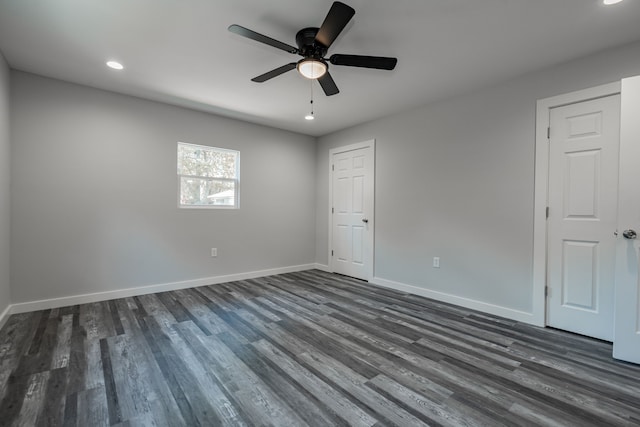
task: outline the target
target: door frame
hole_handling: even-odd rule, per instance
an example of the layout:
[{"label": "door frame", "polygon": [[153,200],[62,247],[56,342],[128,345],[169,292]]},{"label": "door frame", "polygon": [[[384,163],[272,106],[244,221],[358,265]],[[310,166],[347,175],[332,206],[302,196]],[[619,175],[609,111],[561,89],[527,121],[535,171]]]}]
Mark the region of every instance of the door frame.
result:
[{"label": "door frame", "polygon": [[368,191],[372,198],[371,203],[372,211],[368,216],[369,221],[368,225],[371,231],[371,244],[365,255],[368,261],[367,280],[370,281],[374,278],[375,244],[375,171],[376,167],[375,156],[375,139],[337,147],[329,150],[329,167],[328,171],[329,179],[329,194],[328,213],[329,219],[328,223],[329,227],[328,234],[328,264],[330,272],[334,272],[333,257],[331,253],[333,245],[333,216],[332,212],[333,196],[333,178],[332,161],[335,154],[366,148],[370,148],[373,157],[372,161],[373,167],[371,172],[372,176],[369,185],[370,192]]},{"label": "door frame", "polygon": [[619,94],[621,93],[621,81],[611,83],[548,98],[537,101],[536,112],[535,147],[534,205],[533,274],[532,323],[542,327],[546,326],[547,299],[545,291],[547,284],[547,216],[549,177],[549,138],[548,131],[550,124],[550,109],[576,103]]},{"label": "door frame", "polygon": [[[616,263],[616,285],[613,357],[624,361],[640,364],[640,282],[639,271],[640,263],[640,241],[625,238],[619,239]],[[618,229],[623,230],[633,226],[637,231],[640,221],[640,201],[637,196],[636,184],[640,177],[636,163],[640,155],[640,125],[637,120],[637,113],[640,106],[640,75],[621,79],[621,110],[620,159]]]}]

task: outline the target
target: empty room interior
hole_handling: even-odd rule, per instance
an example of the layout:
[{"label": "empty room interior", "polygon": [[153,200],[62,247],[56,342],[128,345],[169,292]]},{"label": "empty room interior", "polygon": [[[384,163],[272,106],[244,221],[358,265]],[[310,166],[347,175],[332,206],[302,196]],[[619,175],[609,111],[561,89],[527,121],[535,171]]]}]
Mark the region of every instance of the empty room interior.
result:
[{"label": "empty room interior", "polygon": [[604,426],[640,426],[640,146],[640,0],[490,0],[198,1],[0,0],[0,426]]}]

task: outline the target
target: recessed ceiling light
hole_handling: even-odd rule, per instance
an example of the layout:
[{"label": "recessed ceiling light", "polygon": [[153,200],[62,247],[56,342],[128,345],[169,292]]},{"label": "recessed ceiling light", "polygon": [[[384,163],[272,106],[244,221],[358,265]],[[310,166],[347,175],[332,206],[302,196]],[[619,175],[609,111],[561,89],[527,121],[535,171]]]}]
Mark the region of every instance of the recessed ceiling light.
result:
[{"label": "recessed ceiling light", "polygon": [[623,0],[603,0],[603,4],[606,5],[611,5],[616,4],[621,2]]},{"label": "recessed ceiling light", "polygon": [[116,61],[109,61],[105,63],[107,64],[106,65],[111,68],[117,70],[121,70],[125,67],[122,64]]}]

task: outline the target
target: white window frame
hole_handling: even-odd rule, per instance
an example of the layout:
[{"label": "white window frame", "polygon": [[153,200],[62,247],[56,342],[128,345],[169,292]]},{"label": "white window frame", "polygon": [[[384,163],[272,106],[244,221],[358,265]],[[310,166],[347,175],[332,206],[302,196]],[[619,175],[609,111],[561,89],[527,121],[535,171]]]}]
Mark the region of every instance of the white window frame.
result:
[{"label": "white window frame", "polygon": [[[180,145],[186,145],[192,147],[196,147],[203,150],[212,151],[236,153],[235,172],[235,179],[219,177],[209,177],[194,175],[182,175],[178,169],[177,172],[177,185],[178,207],[184,209],[240,209],[240,151],[236,150],[196,144],[182,141],[178,141],[176,147],[176,169],[178,164],[178,153]],[[234,205],[186,205],[181,203],[181,178],[192,178],[200,180],[234,182]]]}]

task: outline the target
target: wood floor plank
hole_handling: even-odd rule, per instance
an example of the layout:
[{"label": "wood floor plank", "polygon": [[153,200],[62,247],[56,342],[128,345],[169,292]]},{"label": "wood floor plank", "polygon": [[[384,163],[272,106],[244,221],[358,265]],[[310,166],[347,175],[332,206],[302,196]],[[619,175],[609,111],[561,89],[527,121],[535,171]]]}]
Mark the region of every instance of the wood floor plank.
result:
[{"label": "wood floor plank", "polygon": [[139,320],[143,328],[145,338],[152,349],[156,361],[166,381],[183,418],[188,425],[202,425],[202,421],[214,416],[213,411],[208,403],[203,401],[197,390],[191,389],[195,385],[191,374],[171,347],[170,339],[166,336],[165,332],[152,316]]},{"label": "wood floor plank", "polygon": [[640,367],[611,359],[611,344],[553,329],[538,328],[518,322],[370,284],[344,276],[313,270],[13,315],[0,332],[0,426],[218,426],[457,426],[640,426]]},{"label": "wood floor plank", "polygon": [[222,424],[244,426],[249,424],[244,418],[242,414],[236,409],[238,405],[232,393],[225,389],[223,384],[216,375],[216,370],[208,354],[209,350],[204,347],[197,337],[202,335],[193,324],[183,323],[174,326],[175,330],[180,336],[184,343],[178,350],[195,374],[200,388],[211,403]]},{"label": "wood floor plank", "polygon": [[283,401],[309,425],[322,425],[343,426],[347,425],[342,418],[322,402],[309,392],[277,365],[268,359],[260,357],[259,353],[250,345],[244,345],[237,341],[229,334],[220,334],[219,337],[231,351],[269,387]]},{"label": "wood floor plank", "polygon": [[65,403],[66,390],[69,376],[68,368],[64,367],[50,370],[43,400],[40,404],[39,414],[36,425],[41,426],[59,426],[63,424]]},{"label": "wood floor plank", "polygon": [[26,426],[31,425],[36,425],[38,417],[42,409],[46,392],[46,387],[49,376],[49,371],[39,372],[29,377],[27,384],[27,390],[22,404],[20,413],[18,417],[20,423]]},{"label": "wood floor plank", "polygon": [[361,407],[365,407],[370,411],[374,413],[383,421],[389,422],[395,425],[402,426],[408,425],[415,426],[420,426],[427,425],[424,421],[419,419],[408,412],[366,386],[368,379],[351,370],[347,367],[336,361],[319,353],[311,354],[307,352],[299,356],[306,366],[314,368],[315,372],[322,372],[324,376],[342,390],[346,397],[350,398],[360,403]]},{"label": "wood floor plank", "polygon": [[78,427],[83,426],[88,426],[105,427],[110,425],[109,420],[109,414],[107,404],[107,399],[104,386],[98,386],[98,387],[82,391],[78,393],[77,412],[76,418]]},{"label": "wood floor plank", "polygon": [[366,427],[371,426],[376,423],[376,419],[372,417],[348,399],[341,398],[338,391],[312,373],[286,354],[281,352],[278,348],[272,345],[266,340],[261,340],[252,344],[255,348],[286,372],[292,378],[304,387],[309,392],[313,394],[317,399],[321,401],[352,426],[359,426]]},{"label": "wood floor plank", "polygon": [[110,387],[117,400],[117,405],[120,421],[111,421],[111,425],[116,424],[138,417],[142,414],[150,412],[148,401],[146,397],[150,390],[145,387],[145,379],[140,377],[136,363],[130,359],[136,355],[131,353],[130,342],[124,334],[106,339],[112,382],[112,386],[105,383],[108,399]]},{"label": "wood floor plank", "polygon": [[60,323],[55,340],[55,347],[52,358],[51,369],[63,368],[68,366],[69,362],[71,347],[72,324],[74,315],[68,314],[58,317],[58,322]]},{"label": "wood floor plank", "polygon": [[74,427],[78,425],[77,415],[78,407],[78,396],[76,392],[65,395],[64,412],[62,421],[62,425],[66,427]]},{"label": "wood floor plank", "polygon": [[111,361],[111,357],[109,347],[108,340],[104,338],[100,340],[100,348],[101,362],[103,370],[105,392],[110,424],[119,424],[122,420],[122,415],[119,401],[120,399],[116,391],[115,382]]},{"label": "wood floor plank", "polygon": [[109,311],[111,315],[112,322],[114,326],[115,333],[118,335],[124,335],[124,330],[122,324],[117,307],[116,302],[112,300],[107,302],[108,303]]},{"label": "wood floor plank", "polygon": [[[148,404],[148,410],[151,414],[156,426],[167,426],[186,425],[178,406],[159,366],[155,359],[152,349],[147,345],[145,336],[136,317],[144,318],[145,311],[140,309],[141,305],[133,298],[125,301],[121,300],[116,301],[120,312],[124,330],[128,332],[123,336],[117,337],[116,348],[119,340],[126,340],[122,347],[128,349],[127,354],[116,355],[116,378],[122,378],[123,396],[128,396],[134,401],[130,403],[133,407],[126,416],[132,413],[146,413]],[[124,307],[135,307],[131,312]]]},{"label": "wood floor plank", "polygon": [[478,426],[485,425],[495,422],[479,413],[475,413],[471,417],[468,412],[461,411],[458,406],[447,405],[442,402],[433,401],[419,394],[386,376],[380,375],[367,382],[366,385],[395,403],[400,407],[425,421],[430,425],[436,425],[456,427],[457,426]]},{"label": "wood floor plank", "polygon": [[79,316],[79,309],[72,314],[72,329],[71,336],[69,360],[68,364],[70,372],[74,373],[69,377],[68,393],[77,393],[86,389],[85,386],[87,366],[87,358],[85,345],[86,335],[84,328],[80,325]]},{"label": "wood floor plank", "polygon": [[[278,397],[275,392],[268,387],[239,357],[231,351],[217,335],[208,337],[200,337],[200,341],[208,347],[212,347],[216,351],[209,351],[208,356],[215,367],[215,373],[224,388],[233,394],[234,399],[239,405],[243,414],[251,423],[256,425],[267,424],[289,426],[296,426],[305,425],[301,418]],[[219,335],[226,335],[227,339],[233,335],[223,333]]]}]

